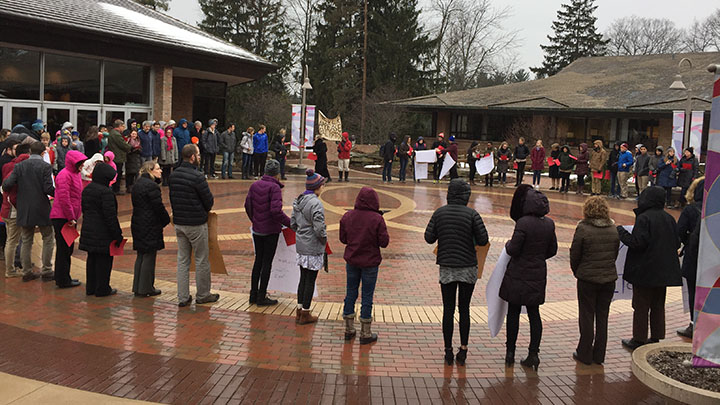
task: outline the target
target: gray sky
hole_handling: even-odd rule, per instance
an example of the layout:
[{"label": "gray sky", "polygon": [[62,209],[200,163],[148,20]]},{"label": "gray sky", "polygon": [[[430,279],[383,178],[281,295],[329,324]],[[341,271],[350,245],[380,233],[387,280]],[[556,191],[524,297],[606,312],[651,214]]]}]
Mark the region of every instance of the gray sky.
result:
[{"label": "gray sky", "polygon": [[[543,55],[539,45],[547,43],[547,35],[551,33],[551,25],[556,16],[557,11],[565,0],[494,0],[493,4],[499,7],[510,7],[512,15],[506,22],[508,30],[518,30],[520,39],[518,49],[518,67],[538,66],[542,61]],[[600,31],[604,32],[615,19],[626,16],[635,15],[650,18],[669,18],[680,28],[688,27],[695,19],[702,20],[712,13],[720,4],[714,1],[701,0],[596,0],[598,7],[596,14]],[[194,25],[203,18],[197,0],[171,0],[169,15]],[[420,0],[420,5],[427,4],[428,0]]]}]

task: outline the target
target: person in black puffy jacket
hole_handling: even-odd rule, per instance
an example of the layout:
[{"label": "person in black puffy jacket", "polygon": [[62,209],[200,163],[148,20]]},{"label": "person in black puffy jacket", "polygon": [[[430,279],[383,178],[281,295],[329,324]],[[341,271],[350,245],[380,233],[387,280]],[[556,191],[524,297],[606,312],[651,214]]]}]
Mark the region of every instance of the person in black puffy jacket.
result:
[{"label": "person in black puffy jacket", "polygon": [[119,224],[117,214],[118,207],[116,197],[109,185],[117,173],[111,166],[105,163],[98,163],[93,170],[92,182],[86,186],[82,193],[82,207],[83,221],[80,239],[79,249],[88,252],[86,267],[86,294],[100,297],[116,294],[117,290],[110,287],[110,277],[114,258],[110,254],[110,246],[112,242],[120,243],[123,239],[122,231]]},{"label": "person in black puffy jacket", "polygon": [[461,345],[456,357],[458,365],[465,365],[470,325],[469,309],[473,291],[477,280],[478,266],[484,263],[478,263],[475,246],[486,246],[489,240],[487,232],[481,217],[478,212],[467,206],[471,193],[470,185],[460,178],[451,179],[448,189],[447,200],[448,204],[437,209],[433,214],[426,228],[424,235],[425,241],[430,244],[438,242],[437,261],[439,267],[441,290],[443,302],[443,334],[445,346],[445,360],[449,366],[453,363],[452,339],[454,326],[454,314],[456,303],[456,295],[459,291],[458,302],[459,322]]},{"label": "person in black puffy jacket", "polygon": [[678,329],[677,333],[682,336],[692,339],[694,327],[693,323],[694,319],[694,309],[695,293],[697,278],[697,266],[699,250],[699,243],[703,201],[704,193],[704,176],[692,182],[686,195],[686,199],[689,203],[683,210],[678,220],[679,238],[683,245],[682,253],[684,257],[681,265],[682,275],[687,280],[688,292],[689,310],[691,322],[687,328]]},{"label": "person in black puffy jacket", "polygon": [[131,223],[131,228],[133,239],[133,248],[137,253],[134,269],[133,290],[136,296],[143,297],[159,295],[161,291],[154,288],[155,270],[157,251],[164,249],[163,228],[170,223],[170,218],[162,200],[162,193],[158,184],[162,178],[162,169],[158,163],[152,161],[143,163],[140,172],[140,176],[133,188],[132,195],[132,203],[133,209]]}]

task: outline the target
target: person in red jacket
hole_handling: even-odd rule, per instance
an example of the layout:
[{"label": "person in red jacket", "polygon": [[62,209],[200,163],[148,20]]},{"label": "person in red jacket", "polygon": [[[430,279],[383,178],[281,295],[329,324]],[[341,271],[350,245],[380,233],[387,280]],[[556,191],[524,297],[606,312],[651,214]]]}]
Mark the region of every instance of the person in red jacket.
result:
[{"label": "person in red jacket", "polygon": [[350,152],[352,148],[352,142],[350,141],[348,132],[343,132],[342,135],[343,139],[338,145],[337,149],[338,155],[338,161],[339,179],[338,181],[343,182],[343,172],[346,183],[348,181],[350,158],[351,157]]},{"label": "person in red jacket", "polygon": [[360,319],[361,325],[360,344],[368,344],[377,341],[377,335],[371,332],[373,297],[378,274],[378,268],[382,260],[380,249],[389,246],[389,237],[385,222],[379,209],[379,198],[377,192],[369,187],[363,187],[359,192],[355,202],[354,209],[344,214],[340,222],[339,236],[342,243],[346,245],[344,256],[346,262],[347,282],[346,296],[344,302],[343,317],[345,321],[345,340],[352,340],[357,333],[354,326],[355,312],[355,304],[358,297],[358,289],[362,281],[362,294]]}]

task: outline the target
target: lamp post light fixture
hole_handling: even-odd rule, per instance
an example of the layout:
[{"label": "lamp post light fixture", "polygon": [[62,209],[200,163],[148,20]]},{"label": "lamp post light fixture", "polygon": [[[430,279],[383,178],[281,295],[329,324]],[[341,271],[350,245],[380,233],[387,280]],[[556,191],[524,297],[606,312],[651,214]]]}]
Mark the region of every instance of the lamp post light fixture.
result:
[{"label": "lamp post light fixture", "polygon": [[300,132],[299,157],[299,162],[297,167],[300,169],[305,169],[302,163],[303,159],[305,145],[306,125],[306,94],[307,90],[313,90],[307,75],[308,68],[306,64],[304,71],[304,80],[301,88],[302,88],[301,118]]},{"label": "lamp post light fixture", "polygon": [[[682,75],[677,74],[674,81],[668,88],[672,90],[680,90],[686,92],[686,100],[684,116],[684,131],[683,135],[682,148],[686,148],[689,144],[690,137],[692,113],[691,96],[691,90],[682,82]],[[691,60],[687,58],[682,58],[678,64],[678,69],[682,68],[682,63],[687,62],[692,70],[693,65]],[[676,152],[677,157],[682,155],[682,150]]]}]

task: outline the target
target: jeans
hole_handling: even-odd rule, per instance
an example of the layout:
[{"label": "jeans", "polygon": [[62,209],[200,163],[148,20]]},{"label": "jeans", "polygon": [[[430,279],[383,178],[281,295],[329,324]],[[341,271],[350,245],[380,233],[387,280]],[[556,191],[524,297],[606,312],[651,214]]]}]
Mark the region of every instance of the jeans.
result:
[{"label": "jeans", "polygon": [[526,162],[517,162],[517,166],[518,166],[516,173],[516,186],[522,184],[523,180]]},{"label": "jeans", "polygon": [[[526,306],[526,308],[530,323],[530,339],[529,352],[534,353],[538,353],[542,335],[542,322],[539,311],[539,305]],[[506,321],[507,335],[506,348],[509,350],[515,350],[519,327],[519,320],[522,306],[509,303]]]},{"label": "jeans", "polygon": [[301,305],[303,309],[310,310],[311,303],[313,297],[316,279],[319,271],[315,271],[300,267],[301,274],[298,286],[297,297],[297,303]]},{"label": "jeans", "polygon": [[243,153],[242,156],[242,171],[244,178],[248,178],[252,176],[252,165],[253,159],[252,154]]},{"label": "jeans", "polygon": [[686,197],[685,197],[689,187],[681,187],[681,191],[679,199],[679,202],[684,205],[688,202],[687,201]]},{"label": "jeans", "polygon": [[[52,261],[53,250],[55,246],[54,231],[52,226],[38,226],[42,237],[42,275],[49,275],[53,272]],[[28,274],[32,273],[32,265],[31,254],[35,230],[36,227],[32,226],[30,227],[20,227],[20,233],[22,241],[21,254],[21,260],[24,274]]]},{"label": "jeans", "polygon": [[609,310],[615,287],[615,282],[603,283],[596,283],[578,280],[577,285],[578,308],[579,314],[578,320],[580,336],[576,351],[579,359],[583,362],[588,363],[594,362],[600,364],[604,363],[607,343]]},{"label": "jeans", "polygon": [[382,180],[384,181],[388,181],[388,182],[392,181],[391,174],[392,176],[392,161],[385,161],[384,164],[382,175]]},{"label": "jeans", "polygon": [[459,325],[461,346],[467,346],[469,338],[470,322],[470,304],[475,284],[456,282],[445,284],[441,284],[441,289],[443,305],[443,316],[442,325],[445,348],[452,348],[452,341],[454,326],[454,315],[456,303],[456,294],[459,290],[457,305],[459,314]]},{"label": "jeans", "polygon": [[660,340],[665,338],[665,313],[666,287],[641,287],[635,286],[633,289],[632,304],[633,310],[633,325],[632,330],[634,340],[643,343],[647,341],[648,333],[648,320],[650,325],[650,338],[656,340]]},{"label": "jeans", "polygon": [[222,156],[223,156],[222,160],[221,169],[221,176],[225,176],[230,177],[232,176],[232,172],[234,161],[234,152],[223,152]]},{"label": "jeans", "polygon": [[154,286],[156,262],[157,251],[147,251],[143,252],[139,251],[137,253],[134,269],[133,285],[132,292],[139,294],[148,294],[154,291]]},{"label": "jeans", "polygon": [[87,257],[86,268],[86,295],[105,296],[109,295],[111,291],[110,282],[111,272],[113,264],[113,257],[105,253],[97,253],[89,252]]},{"label": "jeans", "polygon": [[610,174],[611,178],[609,179],[611,180],[610,193],[611,196],[617,196],[620,194],[620,190],[618,181],[617,172],[615,172],[611,171]]},{"label": "jeans", "polygon": [[191,254],[195,255],[195,267],[196,277],[197,299],[202,299],[206,298],[210,295],[211,279],[209,259],[208,228],[208,223],[196,226],[184,225],[175,225],[178,249],[177,252],[177,280],[178,302],[186,302],[190,298],[189,289],[189,277]]},{"label": "jeans", "polygon": [[273,259],[275,254],[279,237],[279,234],[273,234],[264,236],[252,234],[255,252],[255,261],[252,269],[250,293],[251,300],[266,298],[267,293],[267,286],[269,281]]},{"label": "jeans", "polygon": [[405,181],[406,179],[406,172],[408,164],[408,159],[404,159],[403,158],[399,159],[400,163],[400,167],[399,178],[400,181]]},{"label": "jeans", "polygon": [[358,296],[358,290],[362,282],[361,310],[360,313],[360,319],[372,319],[372,313],[373,299],[378,273],[378,267],[360,268],[346,263],[347,282],[343,313],[344,316],[355,314],[355,306]]},{"label": "jeans", "polygon": [[72,278],[70,277],[71,259],[74,248],[74,241],[69,247],[61,232],[63,227],[68,221],[67,219],[59,218],[53,218],[52,220],[55,236],[56,251],[55,254],[55,282],[57,286],[64,286],[68,285],[72,282]]},{"label": "jeans", "polygon": [[542,170],[533,170],[533,185],[540,185],[541,177]]}]

